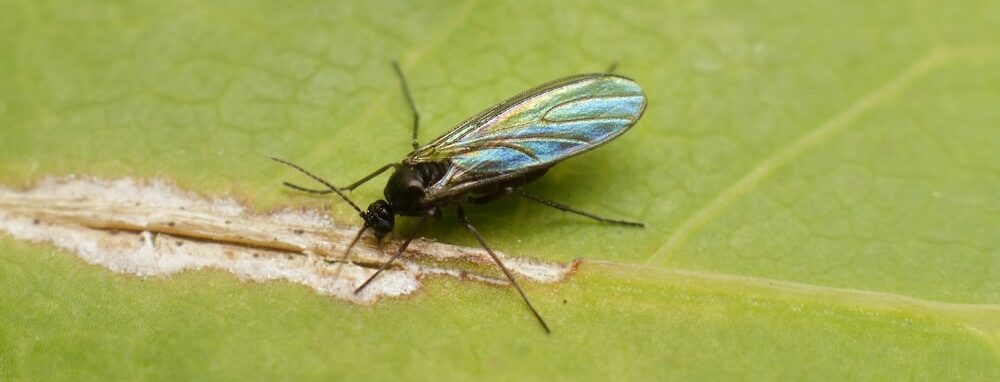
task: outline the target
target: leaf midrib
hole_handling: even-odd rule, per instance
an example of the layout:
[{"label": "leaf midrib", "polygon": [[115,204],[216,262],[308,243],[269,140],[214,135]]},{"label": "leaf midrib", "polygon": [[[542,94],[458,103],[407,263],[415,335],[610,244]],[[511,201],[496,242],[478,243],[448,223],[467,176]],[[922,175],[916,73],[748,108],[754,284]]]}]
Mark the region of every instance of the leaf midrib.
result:
[{"label": "leaf midrib", "polygon": [[763,298],[777,302],[792,302],[804,304],[814,304],[819,301],[826,305],[879,312],[931,317],[937,321],[958,325],[972,334],[988,343],[996,350],[994,354],[1000,359],[1000,304],[956,303],[932,300],[885,292],[846,288],[841,288],[758,277],[609,261],[587,260],[582,263],[582,268],[596,267],[606,274],[623,277],[631,281],[652,282],[681,289],[717,291],[734,297]]},{"label": "leaf midrib", "polygon": [[676,252],[701,228],[723,213],[727,208],[754,190],[771,175],[811,149],[850,127],[857,119],[897,96],[908,87],[931,72],[963,56],[975,56],[981,51],[977,48],[954,49],[944,46],[940,46],[929,51],[908,65],[889,81],[875,88],[852,103],[846,108],[827,119],[816,127],[784,147],[754,164],[747,173],[721,192],[717,196],[684,219],[662,245],[649,256],[645,263],[661,263],[667,260],[670,255]]}]

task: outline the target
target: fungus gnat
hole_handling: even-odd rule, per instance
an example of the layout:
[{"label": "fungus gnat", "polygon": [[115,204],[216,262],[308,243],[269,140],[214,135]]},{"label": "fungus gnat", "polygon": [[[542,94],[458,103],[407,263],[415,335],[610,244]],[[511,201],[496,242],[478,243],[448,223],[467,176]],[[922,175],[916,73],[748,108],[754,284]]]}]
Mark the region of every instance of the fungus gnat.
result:
[{"label": "fungus gnat", "polygon": [[[417,140],[419,114],[399,65],[394,61],[393,65],[413,114],[412,141],[413,150],[398,163],[387,164],[349,186],[339,188],[287,160],[272,158],[301,172],[324,185],[327,189],[309,189],[285,181],[286,186],[302,191],[317,194],[336,193],[360,214],[364,224],[345,252],[345,260],[351,249],[366,230],[371,229],[381,251],[381,239],[394,229],[396,215],[422,217],[417,230],[431,217],[442,215],[442,207],[454,205],[460,222],[495,261],[547,333],[551,330],[524,293],[511,273],[468,220],[461,203],[483,204],[507,194],[513,194],[544,205],[606,223],[643,227],[642,223],[604,218],[524,191],[520,187],[537,179],[557,163],[605,144],[630,129],[644,112],[646,100],[638,84],[631,79],[608,72],[576,75],[552,81],[517,95],[470,118],[428,144],[421,146]],[[361,185],[390,169],[394,170],[384,189],[385,199],[372,202],[364,212],[343,193]],[[360,292],[403,253],[415,235],[411,235],[403,242],[398,251],[354,292]]]}]

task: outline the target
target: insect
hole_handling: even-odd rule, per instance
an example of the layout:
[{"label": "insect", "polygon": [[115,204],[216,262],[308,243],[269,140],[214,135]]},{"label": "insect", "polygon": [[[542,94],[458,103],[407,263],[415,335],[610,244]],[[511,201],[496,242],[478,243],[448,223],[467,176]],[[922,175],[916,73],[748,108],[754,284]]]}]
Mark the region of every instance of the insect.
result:
[{"label": "insect", "polygon": [[[345,262],[350,251],[366,230],[371,229],[381,252],[381,239],[394,229],[395,215],[422,217],[413,234],[407,237],[395,254],[354,292],[360,292],[401,255],[428,218],[442,216],[442,207],[455,206],[458,220],[486,251],[509,280],[547,334],[550,329],[506,267],[467,218],[462,203],[482,204],[508,194],[513,194],[544,205],[606,223],[644,228],[642,223],[605,218],[524,191],[520,187],[537,179],[557,163],[600,146],[628,131],[644,113],[646,99],[638,84],[631,79],[608,72],[576,75],[549,82],[508,99],[470,118],[423,147],[418,143],[419,115],[401,68],[393,61],[393,66],[413,115],[412,134],[412,151],[399,162],[387,164],[348,186],[339,188],[293,163],[277,158],[272,159],[295,169],[324,185],[326,189],[312,189],[284,182],[290,188],[316,194],[335,193],[352,206],[362,218],[363,225],[343,255]],[[373,202],[364,211],[344,194],[390,169],[394,169],[384,189],[385,199]]]}]

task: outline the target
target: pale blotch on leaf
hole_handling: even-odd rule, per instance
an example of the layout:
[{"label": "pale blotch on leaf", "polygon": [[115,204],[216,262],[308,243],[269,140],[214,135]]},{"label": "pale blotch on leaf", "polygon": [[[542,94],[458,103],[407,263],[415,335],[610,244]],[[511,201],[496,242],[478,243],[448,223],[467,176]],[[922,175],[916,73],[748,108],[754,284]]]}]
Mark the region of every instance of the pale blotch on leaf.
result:
[{"label": "pale blotch on leaf", "polygon": [[[418,291],[423,276],[442,275],[500,285],[508,284],[486,253],[479,249],[451,245],[420,239],[414,241],[403,256],[361,293],[355,294],[354,289],[375,272],[375,268],[397,250],[399,242],[391,239],[383,245],[385,253],[378,252],[372,238],[366,236],[352,251],[350,261],[341,261],[343,252],[358,228],[337,226],[318,210],[285,210],[265,215],[253,214],[232,198],[210,199],[177,188],[161,181],[137,181],[129,178],[111,181],[88,178],[48,179],[29,190],[0,189],[0,230],[20,240],[50,243],[76,254],[89,263],[103,266],[115,272],[147,277],[207,268],[222,269],[250,281],[285,280],[306,285],[322,294],[357,303],[372,303],[380,298],[405,295]],[[498,253],[512,272],[527,280],[544,283],[561,281],[571,273],[575,266],[511,257]]]}]

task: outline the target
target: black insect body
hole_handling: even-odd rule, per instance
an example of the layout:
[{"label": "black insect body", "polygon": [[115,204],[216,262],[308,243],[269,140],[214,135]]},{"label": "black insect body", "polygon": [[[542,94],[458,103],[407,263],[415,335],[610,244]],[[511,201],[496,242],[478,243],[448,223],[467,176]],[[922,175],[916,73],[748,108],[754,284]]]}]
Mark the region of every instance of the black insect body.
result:
[{"label": "black insect body", "polygon": [[[338,188],[294,164],[277,158],[272,159],[294,168],[326,186],[320,190],[306,188],[285,182],[291,188],[317,194],[336,193],[358,211],[365,223],[345,252],[344,259],[365,230],[372,229],[381,250],[381,239],[395,228],[395,215],[421,217],[420,229],[429,217],[442,216],[442,206],[455,205],[459,220],[494,260],[515,288],[546,332],[550,329],[510,273],[466,217],[461,203],[466,201],[477,204],[489,202],[507,194],[513,194],[548,206],[608,223],[642,227],[641,223],[603,218],[523,191],[520,187],[537,179],[558,162],[600,146],[627,131],[641,116],[647,102],[638,84],[628,78],[608,73],[576,75],[548,83],[513,97],[469,119],[427,145],[421,146],[417,143],[419,115],[399,66],[393,63],[413,115],[413,151],[399,163],[388,164],[349,186]],[[390,169],[394,170],[384,189],[385,199],[372,202],[364,212],[342,192],[353,189]],[[403,242],[398,251],[354,292],[362,290],[405,251],[413,236]]]}]

